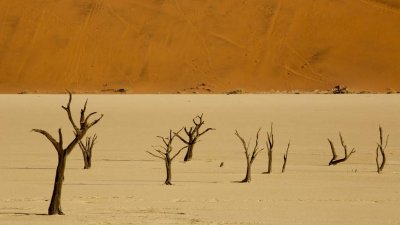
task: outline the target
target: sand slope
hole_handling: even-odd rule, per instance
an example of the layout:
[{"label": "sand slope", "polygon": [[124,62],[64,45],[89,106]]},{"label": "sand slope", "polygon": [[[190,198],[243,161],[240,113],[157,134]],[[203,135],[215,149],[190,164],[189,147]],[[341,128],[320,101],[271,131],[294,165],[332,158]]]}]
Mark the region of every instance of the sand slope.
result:
[{"label": "sand slope", "polygon": [[[89,95],[88,111],[97,111],[105,114],[104,118],[90,133],[96,132],[99,138],[94,150],[93,168],[88,171],[82,170],[83,162],[80,150],[76,148],[68,159],[63,190],[62,205],[66,216],[43,216],[49,204],[57,159],[55,150],[45,138],[28,130],[32,128],[43,128],[55,135],[59,127],[63,127],[65,142],[71,137],[72,129],[60,105],[66,103],[67,95],[0,95],[0,185],[0,225],[37,225],[58,224],[62,225],[147,224],[231,224],[252,225],[256,224],[315,225],[325,224],[330,225],[391,225],[400,223],[398,212],[400,197],[400,143],[399,96],[395,95],[230,95]],[[183,125],[189,125],[192,117],[203,111],[206,124],[217,129],[203,137],[196,146],[194,160],[189,163],[182,163],[183,154],[173,162],[173,186],[163,186],[165,168],[162,162],[145,153],[160,142],[156,135],[166,135],[170,128],[178,129]],[[239,184],[233,182],[243,179],[245,171],[245,158],[240,141],[234,135],[235,128],[248,140],[251,136],[253,141],[258,127],[262,127],[262,146],[265,147],[266,130],[272,120],[275,125],[276,148],[272,175],[261,174],[267,169],[267,155],[263,151],[253,165],[253,184]],[[327,167],[331,154],[326,138],[330,137],[338,144],[338,130],[343,133],[347,146],[356,148],[357,152],[345,163],[334,167]],[[387,150],[388,162],[382,175],[375,172],[375,148],[380,123],[391,137]],[[292,145],[285,174],[280,173],[283,152],[290,138]],[[75,96],[72,105],[74,115],[79,114],[79,108],[87,96]],[[223,160],[225,167],[218,167]]]},{"label": "sand slope", "polygon": [[256,0],[238,1],[224,0],[220,1],[206,0],[201,1],[163,0],[28,0],[0,0],[0,92],[34,91],[45,92],[63,91],[67,88],[76,91],[96,91],[121,88],[137,93],[176,92],[205,83],[206,87],[198,88],[200,92],[221,92],[241,88],[247,91],[265,91],[273,89],[326,89],[340,83],[356,90],[377,90],[384,91],[389,88],[400,89],[400,0]]}]

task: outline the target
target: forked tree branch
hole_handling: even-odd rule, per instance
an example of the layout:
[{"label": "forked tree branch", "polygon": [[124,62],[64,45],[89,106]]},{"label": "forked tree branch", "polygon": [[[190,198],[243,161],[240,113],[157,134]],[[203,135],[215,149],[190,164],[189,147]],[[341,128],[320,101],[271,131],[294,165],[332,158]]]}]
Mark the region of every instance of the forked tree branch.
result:
[{"label": "forked tree branch", "polygon": [[[380,135],[379,138],[379,142],[377,143],[376,154],[376,158],[377,172],[380,173],[382,172],[386,162],[386,156],[385,151],[388,144],[389,136],[388,134],[386,138],[385,144],[382,143],[384,143],[383,134],[383,130],[381,126],[379,126],[379,131]],[[379,153],[380,153],[382,158],[382,162],[380,164],[379,161]]]},{"label": "forked tree branch", "polygon": [[39,129],[33,129],[33,131],[43,134],[53,145],[59,153],[63,151],[68,155],[73,149],[75,145],[79,143],[89,129],[96,124],[103,118],[103,113],[101,116],[90,123],[88,123],[89,117],[96,113],[90,113],[88,117],[85,118],[85,113],[87,106],[87,99],[84,105],[83,109],[81,109],[80,127],[78,127],[73,119],[71,111],[72,94],[68,91],[69,98],[66,106],[61,106],[67,113],[68,118],[74,130],[75,137],[68,145],[64,150],[63,145],[63,137],[61,129],[58,130],[59,138],[58,142],[46,131]]},{"label": "forked tree branch", "polygon": [[172,160],[176,158],[176,156],[178,156],[181,152],[183,150],[187,148],[189,146],[185,146],[183,147],[179,150],[177,152],[171,159]]},{"label": "forked tree branch", "polygon": [[259,128],[259,130],[257,132],[256,136],[256,140],[255,145],[253,150],[251,159],[251,163],[253,163],[253,162],[259,153],[265,149],[263,148],[260,149],[258,145],[259,143],[259,134],[261,130],[261,128]]},{"label": "forked tree branch", "polygon": [[73,119],[70,106],[71,104],[72,99],[72,95],[71,92],[68,91],[69,99],[67,105],[68,106],[62,106],[62,108],[66,111],[70,122],[74,129],[78,134],[79,130],[79,129],[75,123]]},{"label": "forked tree branch", "polygon": [[32,131],[39,133],[45,136],[53,145],[55,149],[59,152],[60,148],[60,144],[46,131],[39,129],[32,129]]},{"label": "forked tree branch", "polygon": [[238,137],[242,144],[245,151],[246,158],[249,159],[248,150],[250,142],[250,140],[248,141],[248,145],[246,142],[240,135],[236,129],[235,131],[235,135]]},{"label": "forked tree branch", "polygon": [[335,147],[333,143],[329,138],[328,140],[332,153],[332,158],[329,163],[328,165],[335,165],[345,161],[354,153],[356,152],[354,147],[352,149],[349,154],[348,152],[347,145],[346,145],[342,136],[340,132],[339,131],[339,135],[341,143],[343,149],[345,154],[343,158],[337,159],[337,155],[335,149]]},{"label": "forked tree branch", "polygon": [[[145,151],[147,152],[153,156],[160,158],[164,160],[167,160],[168,158],[172,161],[183,149],[187,148],[187,146],[183,147],[174,154],[172,158],[168,155],[172,152],[173,149],[172,144],[174,138],[177,137],[177,136],[182,129],[181,129],[177,132],[172,132],[172,130],[170,130],[169,135],[169,137],[155,136],[160,139],[161,139],[165,146],[158,145],[154,146],[152,146],[154,151],[161,155],[161,156],[156,155],[149,151]],[[164,150],[165,151],[158,149],[156,148],[160,148]]]}]

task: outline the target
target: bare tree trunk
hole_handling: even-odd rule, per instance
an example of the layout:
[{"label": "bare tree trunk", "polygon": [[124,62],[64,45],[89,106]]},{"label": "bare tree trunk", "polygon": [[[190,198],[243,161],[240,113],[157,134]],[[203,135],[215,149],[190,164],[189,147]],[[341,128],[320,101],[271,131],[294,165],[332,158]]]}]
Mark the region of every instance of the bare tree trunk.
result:
[{"label": "bare tree trunk", "polygon": [[[383,130],[381,126],[379,126],[379,130],[380,134],[379,143],[377,144],[376,155],[377,172],[380,173],[383,171],[386,161],[386,156],[385,151],[388,144],[389,134],[386,138],[386,142],[384,146]],[[379,152],[380,152],[382,157],[382,161],[380,165],[379,162]]]},{"label": "bare tree trunk", "polygon": [[379,146],[376,151],[376,160],[377,168],[377,172],[380,173],[382,172],[386,162],[386,156],[384,151],[381,151],[382,159],[381,165],[380,163],[379,165]]},{"label": "bare tree trunk", "polygon": [[380,173],[381,173],[379,161],[379,145],[376,150],[376,158],[377,172]]},{"label": "bare tree trunk", "polygon": [[85,169],[90,169],[91,167],[91,156],[88,156],[87,164],[87,168]]},{"label": "bare tree trunk", "polygon": [[97,139],[97,135],[95,134],[91,137],[86,137],[86,139],[85,143],[82,143],[81,139],[78,143],[81,149],[83,155],[84,163],[84,169],[90,169],[91,167],[92,151]]},{"label": "bare tree trunk", "polygon": [[268,168],[266,174],[270,174],[272,171],[272,159],[274,143],[273,125],[271,122],[271,124],[270,130],[271,131],[267,132],[267,140],[266,145],[267,143],[268,157]]},{"label": "bare tree trunk", "polygon": [[379,173],[383,171],[386,161],[386,156],[384,151],[381,151],[382,156],[382,160],[381,164],[379,168]]},{"label": "bare tree trunk", "polygon": [[284,173],[285,171],[286,163],[287,159],[284,155],[284,161],[281,172]]},{"label": "bare tree trunk", "polygon": [[247,164],[246,177],[240,182],[245,183],[250,183],[251,181],[251,166],[252,166],[250,162],[248,162]]},{"label": "bare tree trunk", "polygon": [[172,185],[171,180],[172,176],[171,169],[171,164],[170,160],[166,160],[165,163],[166,161],[166,177],[165,184],[168,185]]},{"label": "bare tree trunk", "polygon": [[269,174],[272,172],[272,150],[268,150],[268,169],[266,173]]},{"label": "bare tree trunk", "polygon": [[191,161],[191,160],[193,156],[193,152],[194,144],[189,144],[188,146],[188,150],[187,150],[184,160],[185,162],[190,161]]},{"label": "bare tree trunk", "polygon": [[48,214],[51,215],[64,215],[61,208],[61,199],[62,187],[64,179],[64,175],[66,163],[66,158],[67,158],[66,154],[63,153],[58,155],[58,162],[55,179],[53,192],[49,208],[48,209]]},{"label": "bare tree trunk", "polygon": [[258,145],[259,135],[261,128],[258,129],[256,136],[256,142],[253,150],[250,154],[249,150],[250,140],[247,144],[246,142],[239,134],[237,130],[235,130],[235,135],[239,138],[243,145],[245,151],[246,161],[247,165],[246,176],[241,182],[242,183],[250,183],[251,181],[251,168],[252,164],[256,158],[258,154],[262,151],[263,151],[263,148],[260,149]]},{"label": "bare tree trunk", "polygon": [[290,139],[286,150],[286,151],[284,155],[284,162],[282,167],[282,171],[280,172],[284,173],[285,172],[286,162],[287,164],[288,153],[290,146]]},{"label": "bare tree trunk", "polygon": [[91,156],[88,152],[82,151],[84,160],[84,169],[90,169],[91,167]]}]

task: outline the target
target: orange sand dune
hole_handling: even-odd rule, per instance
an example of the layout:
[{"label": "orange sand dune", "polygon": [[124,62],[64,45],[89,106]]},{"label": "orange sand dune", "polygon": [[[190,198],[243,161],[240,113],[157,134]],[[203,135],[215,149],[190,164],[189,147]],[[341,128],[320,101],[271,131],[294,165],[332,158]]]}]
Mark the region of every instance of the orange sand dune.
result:
[{"label": "orange sand dune", "polygon": [[400,0],[218,0],[28,0],[0,0],[0,92],[11,93],[23,91],[58,92],[68,89],[84,92],[97,92],[104,90],[124,88],[133,93],[149,93],[199,90],[207,92],[222,92],[240,88],[252,92],[275,90],[300,90],[327,89],[337,84],[345,85],[354,90],[365,90],[384,91],[390,88],[400,90]]}]

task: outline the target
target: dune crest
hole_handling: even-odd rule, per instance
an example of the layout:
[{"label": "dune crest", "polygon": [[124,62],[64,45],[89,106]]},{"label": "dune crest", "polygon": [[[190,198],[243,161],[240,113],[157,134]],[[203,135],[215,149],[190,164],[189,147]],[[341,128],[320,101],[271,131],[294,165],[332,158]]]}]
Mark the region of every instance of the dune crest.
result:
[{"label": "dune crest", "polygon": [[141,1],[119,0],[92,0],[70,1],[16,0],[10,1],[0,0],[0,93],[31,92],[61,92],[67,89],[83,92],[101,92],[126,91],[134,93],[157,93],[194,92],[217,93],[240,89],[252,92],[275,90],[301,90],[328,89],[339,83],[355,90],[385,91],[389,89],[400,89],[400,41],[400,2],[396,0],[311,1],[285,0],[259,1],[206,0],[202,1],[162,0]]}]

